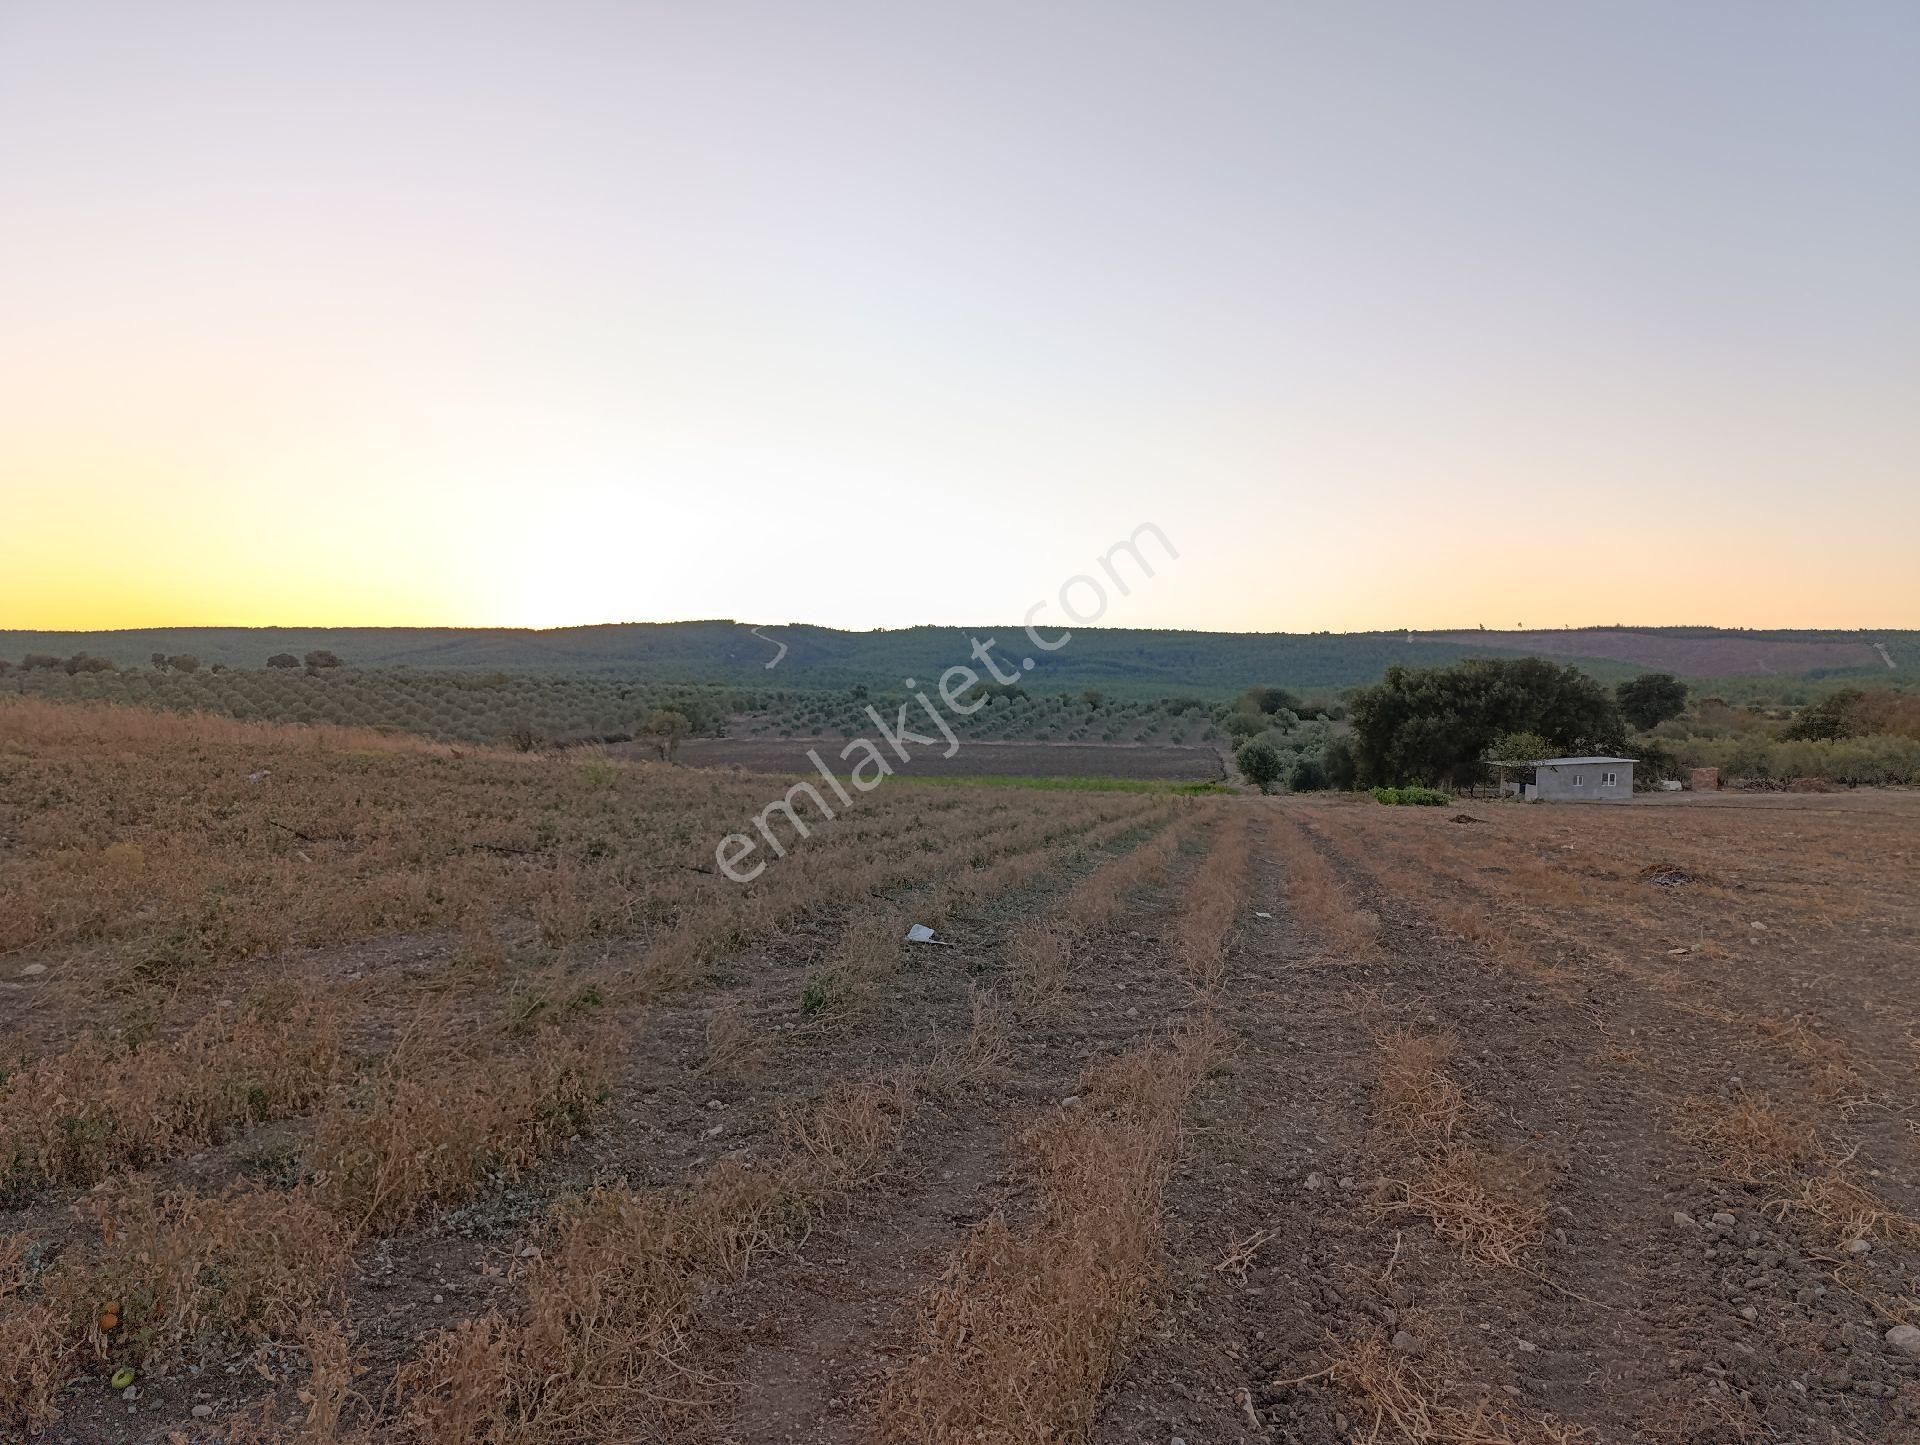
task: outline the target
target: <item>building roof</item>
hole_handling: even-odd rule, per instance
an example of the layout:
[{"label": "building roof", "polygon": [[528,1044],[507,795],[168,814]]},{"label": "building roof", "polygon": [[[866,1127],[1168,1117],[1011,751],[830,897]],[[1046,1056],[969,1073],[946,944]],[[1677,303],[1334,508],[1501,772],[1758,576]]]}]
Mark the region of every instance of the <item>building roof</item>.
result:
[{"label": "building roof", "polygon": [[1504,760],[1492,759],[1486,760],[1488,765],[1496,767],[1554,767],[1574,765],[1631,764],[1638,760],[1632,758],[1601,756],[1581,756],[1526,760]]}]

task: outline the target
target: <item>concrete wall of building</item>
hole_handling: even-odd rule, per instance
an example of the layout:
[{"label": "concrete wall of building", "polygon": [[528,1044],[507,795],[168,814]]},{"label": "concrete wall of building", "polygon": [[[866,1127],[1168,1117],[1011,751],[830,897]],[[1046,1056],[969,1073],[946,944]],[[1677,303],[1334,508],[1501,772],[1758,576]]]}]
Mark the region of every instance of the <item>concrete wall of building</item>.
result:
[{"label": "concrete wall of building", "polygon": [[[1589,763],[1553,767],[1543,766],[1535,769],[1535,781],[1540,799],[1551,801],[1627,801],[1632,795],[1632,763],[1616,762],[1603,764]],[[1605,780],[1610,774],[1614,780],[1610,785]]]}]

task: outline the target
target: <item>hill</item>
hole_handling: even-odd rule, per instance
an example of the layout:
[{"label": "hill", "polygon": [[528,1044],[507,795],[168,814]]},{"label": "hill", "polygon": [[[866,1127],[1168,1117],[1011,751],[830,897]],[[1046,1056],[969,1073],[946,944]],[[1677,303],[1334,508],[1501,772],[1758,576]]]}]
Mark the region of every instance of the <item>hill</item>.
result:
[{"label": "hill", "polygon": [[[600,674],[640,681],[841,688],[861,683],[891,685],[908,676],[931,680],[947,667],[968,662],[973,639],[997,638],[996,654],[1012,667],[1033,652],[1017,625],[969,628],[934,626],[857,633],[803,624],[750,626],[731,619],[666,623],[629,623],[545,630],[432,628],[177,628],[100,632],[0,631],[0,657],[15,661],[31,651],[66,656],[83,651],[125,666],[144,666],[152,653],[190,653],[207,665],[259,668],[272,653],[330,649],[351,666]],[[1654,668],[1697,678],[1869,676],[1879,681],[1920,681],[1920,633],[1601,628],[1526,632],[1237,633],[1080,628],[1066,647],[1041,659],[1025,681],[1036,691],[1098,689],[1143,696],[1188,690],[1222,697],[1256,680],[1309,689],[1336,689],[1374,682],[1391,663],[1436,667],[1471,656],[1543,655],[1574,663],[1607,680]],[[767,670],[776,646],[765,637],[788,645],[776,669]]]}]

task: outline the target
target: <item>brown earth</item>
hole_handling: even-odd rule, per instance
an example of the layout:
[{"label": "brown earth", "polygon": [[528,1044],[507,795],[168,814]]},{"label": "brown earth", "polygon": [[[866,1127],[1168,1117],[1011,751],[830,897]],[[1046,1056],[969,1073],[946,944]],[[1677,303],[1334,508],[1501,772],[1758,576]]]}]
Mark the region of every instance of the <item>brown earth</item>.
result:
[{"label": "brown earth", "polygon": [[[420,1212],[355,1230],[343,1274],[302,1315],[221,1313],[118,1397],[104,1376],[139,1346],[118,1327],[69,1361],[46,1438],[90,1442],[332,1441],[1015,1442],[1848,1442],[1920,1440],[1920,1365],[1885,1336],[1920,1319],[1920,921],[1920,796],[1894,793],[1713,800],[1710,806],[1382,808],[1366,800],[1083,796],[888,786],[743,891],[686,872],[758,784],[690,770],[294,749],[259,731],[212,739],[169,723],[140,746],[97,821],[74,813],[106,739],[64,754],[36,735],[6,739],[13,786],[0,861],[13,926],[41,942],[0,957],[0,1012],[41,1060],[90,1029],[137,1049],[289,972],[340,1015],[352,1043],[335,1084],[269,1119],[157,1146],[96,1185],[21,1185],[0,1220],[0,1342],[22,1349],[57,1322],[42,1297],[89,1248],[88,1203],[144,1184],[204,1199],[245,1178],[274,1198],[325,1198],[327,1125],[382,1123],[368,1093],[427,1027],[458,1040],[425,1078],[440,1115],[511,1099],[542,1046],[584,1040],[602,1064],[605,1094],[516,1165],[445,1179]],[[453,931],[379,929],[330,949],[178,964],[156,996],[144,964],[80,910],[102,877],[75,864],[123,834],[141,838],[147,928],[161,935],[205,900],[155,890],[165,832],[132,832],[188,797],[219,797],[196,857],[232,891],[266,886],[247,860],[273,849],[290,888],[326,886],[390,911],[412,875],[473,890]],[[593,1251],[569,1253],[565,1225],[593,1200],[626,1211]],[[1197,1038],[1206,1062],[1172,1095],[1142,1093]],[[378,807],[397,841],[433,822],[435,846],[410,856],[351,810]],[[562,888],[596,919],[543,949]],[[0,1143],[36,1126],[7,1112],[20,1074],[0,1088]],[[527,824],[464,849],[480,813]],[[532,1330],[533,1300],[559,1298],[557,1338]],[[191,1283],[213,1305],[233,1283],[216,1271]],[[1155,1132],[1152,1098],[1174,1100],[1178,1128]],[[908,922],[932,925],[939,944],[905,943]],[[279,1258],[266,1238],[244,1262],[264,1270]]]}]

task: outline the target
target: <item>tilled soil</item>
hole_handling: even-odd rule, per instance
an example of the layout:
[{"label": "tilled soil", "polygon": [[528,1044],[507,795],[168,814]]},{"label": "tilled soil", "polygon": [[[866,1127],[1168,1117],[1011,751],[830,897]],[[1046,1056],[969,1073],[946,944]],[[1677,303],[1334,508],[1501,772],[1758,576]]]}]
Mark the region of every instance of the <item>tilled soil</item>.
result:
[{"label": "tilled soil", "polygon": [[[1916,1104],[1920,1102],[1920,902],[1911,886],[1920,811],[1897,798],[1876,812],[1744,817],[1738,808],[1583,810],[1468,805],[1481,827],[1455,826],[1445,812],[1247,798],[1218,806],[1255,817],[1253,866],[1225,977],[1207,1004],[1232,1032],[1232,1058],[1199,1088],[1166,1200],[1166,1275],[1101,1395],[1092,1439],[1119,1442],[1395,1441],[1870,1442],[1920,1440],[1920,1363],[1887,1343],[1891,1326],[1920,1322]],[[718,1160],[770,1155],[786,1118],[834,1080],[912,1072],[922,1083],[902,1140],[882,1173],[705,1300],[688,1341],[690,1411],[619,1437],[707,1445],[820,1445],[876,1439],[875,1394],[914,1345],[916,1310],[972,1228],[997,1211],[1018,1223],[1035,1209],[1023,1131],[1069,1104],[1088,1065],[1164,1036],[1203,1005],[1176,960],[1182,888],[1209,859],[1196,841],[1075,947],[1065,992],[1046,1007],[1021,1007],[1009,989],[1007,939],[1101,860],[1090,856],[953,921],[954,948],[913,949],[860,1007],[814,1014],[802,985],[839,930],[801,931],[731,960],[703,989],[632,1019],[607,1124],[523,1182],[382,1246],[360,1264],[349,1295],[364,1397],[376,1403],[422,1335],[451,1316],[515,1304],[515,1273],[552,1198],[612,1179],[670,1190]],[[1515,1198],[1542,1211],[1491,1254],[1465,1246],[1416,1202],[1426,1168],[1456,1145],[1499,1164]],[[75,1408],[52,1439],[131,1441],[216,1439],[186,1408],[211,1393],[223,1417],[263,1393],[236,1365],[210,1393],[200,1380],[160,1382],[138,1413]],[[1404,1039],[1447,1039],[1461,1110],[1446,1138],[1411,1129],[1383,1105],[1383,1070]],[[1755,1099],[1808,1122],[1814,1142],[1803,1156],[1744,1168],[1714,1143],[1714,1121]],[[1287,864],[1289,839],[1331,869],[1340,905],[1378,921],[1371,945],[1333,946]],[[1885,1207],[1879,1219],[1827,1217],[1794,1203],[1808,1184],[1843,1176]],[[753,1043],[741,1057],[716,1063],[731,1024]]]},{"label": "tilled soil", "polygon": [[[1782,1048],[1764,1006],[1793,981],[1749,972],[1702,1010],[1682,987],[1652,986],[1603,940],[1651,925],[1600,899],[1566,905],[1588,935],[1555,921],[1496,956],[1439,926],[1423,900],[1383,879],[1392,860],[1349,823],[1369,814],[1265,805],[1267,827],[1304,827],[1355,905],[1380,918],[1377,947],[1354,958],[1332,953],[1288,907],[1286,870],[1271,853],[1258,860],[1224,997],[1239,1044],[1231,1067],[1205,1088],[1192,1117],[1187,1158],[1167,1194],[1170,1262],[1163,1303],[1109,1384],[1094,1435],[1100,1442],[1300,1440],[1894,1441],[1920,1438],[1920,1365],[1886,1343],[1886,1330],[1915,1316],[1914,1240],[1896,1221],[1856,1254],[1830,1225],[1782,1203],[1824,1163],[1748,1178],[1701,1146],[1694,1126],[1712,1110],[1745,1095],[1825,1107],[1821,1132],[1893,1209],[1910,1200],[1913,1132],[1904,1122],[1912,1077],[1871,1065],[1876,1098],[1820,1103],[1820,1075],[1804,1049]],[[1043,1110],[1090,1053],[1141,1038],[1185,1006],[1162,938],[1164,909],[1077,982],[1077,1018],[1043,1039],[1027,1039],[1002,1100],[981,1116],[922,1137],[916,1184],[871,1213],[853,1213],[806,1245],[795,1272],[774,1271],[739,1296],[730,1312],[752,1343],[732,1356],[741,1395],[719,1438],[775,1442],[861,1439],[865,1407],[911,1324],[914,1302],[973,1223],[1019,1199],[1023,1184],[1005,1149],[1020,1109]],[[1453,1037],[1472,1144],[1531,1173],[1546,1205],[1542,1231],[1505,1264],[1474,1257],[1406,1203],[1419,1152],[1379,1115],[1383,1040],[1399,1029]],[[1820,1010],[1817,1038],[1886,1064],[1884,1042],[1912,1025],[1910,994],[1880,994],[1905,966],[1880,948]],[[1887,915],[1859,900],[1807,928],[1812,948],[1844,948],[1849,928],[1884,937]],[[1355,1346],[1372,1346],[1404,1393],[1371,1393],[1352,1371]],[[1716,861],[1735,885],[1792,865],[1765,851]],[[1742,929],[1754,903],[1733,889],[1688,909],[1740,903]],[[1114,992],[1149,1005],[1114,1019]]]},{"label": "tilled soil", "polygon": [[[1920,1439],[1920,1365],[1886,1344],[1885,1330],[1915,1313],[1913,1238],[1875,1238],[1868,1253],[1847,1246],[1778,1203],[1793,1179],[1741,1182],[1682,1136],[1693,1101],[1759,1089],[1792,1099],[1806,1089],[1805,1072],[1738,1026],[1699,1017],[1575,948],[1565,977],[1535,977],[1491,960],[1444,933],[1361,862],[1339,810],[1305,812],[1316,845],[1383,924],[1377,956],[1361,961],[1326,960],[1284,918],[1249,932],[1233,985],[1246,990],[1245,1050],[1212,1129],[1197,1134],[1191,1174],[1171,1196],[1179,1262],[1171,1307],[1154,1340],[1130,1361],[1102,1419],[1101,1440],[1558,1439],[1552,1429],[1590,1431],[1587,1439],[1652,1441]],[[1551,1227],[1516,1267],[1473,1261],[1396,1207],[1407,1158],[1378,1124],[1379,1037],[1391,1025],[1448,1030],[1462,1042],[1454,1070],[1478,1116],[1474,1131],[1546,1171]],[[1320,1373],[1356,1340],[1379,1340],[1438,1394],[1491,1402],[1513,1435],[1414,1435]],[[1898,1145],[1869,1181],[1897,1202],[1910,1188],[1913,1139],[1863,1124]],[[1912,996],[1879,997],[1870,960],[1851,980],[1855,1008],[1912,1011]],[[1245,1270],[1229,1264],[1240,1241],[1260,1241]]]}]

